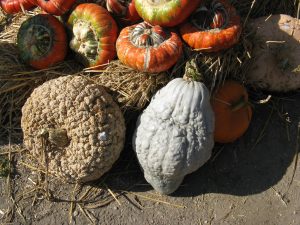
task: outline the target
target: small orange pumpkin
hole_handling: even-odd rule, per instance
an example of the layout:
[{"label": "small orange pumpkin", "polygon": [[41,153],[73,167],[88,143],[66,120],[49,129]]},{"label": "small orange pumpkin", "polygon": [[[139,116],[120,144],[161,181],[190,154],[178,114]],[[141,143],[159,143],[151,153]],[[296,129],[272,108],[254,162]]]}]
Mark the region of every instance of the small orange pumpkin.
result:
[{"label": "small orange pumpkin", "polygon": [[124,28],[121,32],[116,43],[117,54],[120,61],[124,64],[136,70],[145,72],[154,73],[165,71],[172,67],[178,60],[181,55],[182,51],[182,43],[180,37],[174,32],[168,30],[157,25],[153,26],[147,23],[143,22]]},{"label": "small orange pumpkin", "polygon": [[3,10],[7,13],[10,14],[14,14],[22,11],[22,6],[25,10],[29,10],[35,7],[36,5],[36,4],[35,0],[0,0],[0,5]]},{"label": "small orange pumpkin", "polygon": [[190,17],[187,22],[183,23],[180,27],[180,31],[182,38],[188,45],[194,49],[203,51],[204,52],[217,52],[231,47],[238,42],[241,33],[242,27],[240,22],[240,18],[235,9],[227,0],[215,0],[211,1],[204,1],[200,6]]},{"label": "small orange pumpkin", "polygon": [[64,27],[62,23],[55,17],[49,14],[38,14],[29,18],[22,23],[18,32],[17,39],[17,43],[19,51],[20,57],[24,62],[37,69],[44,69],[54,65],[59,62],[63,61],[67,53],[67,35]]},{"label": "small orange pumpkin", "polygon": [[239,83],[235,81],[226,81],[222,86],[217,89],[213,96],[211,101],[212,105],[215,115],[215,141],[221,143],[229,143],[234,141],[240,137],[245,133],[249,126],[252,116],[252,109],[248,101],[248,95],[247,91],[245,87]]}]

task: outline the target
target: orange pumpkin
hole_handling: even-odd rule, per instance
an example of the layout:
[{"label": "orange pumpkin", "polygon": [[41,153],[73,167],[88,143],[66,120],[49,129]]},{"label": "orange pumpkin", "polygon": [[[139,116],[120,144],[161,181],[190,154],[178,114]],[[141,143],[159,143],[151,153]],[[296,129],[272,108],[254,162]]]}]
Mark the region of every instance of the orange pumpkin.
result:
[{"label": "orange pumpkin", "polygon": [[22,7],[26,10],[28,10],[33,8],[36,6],[35,2],[36,4],[35,0],[0,0],[0,5],[1,7],[6,13],[11,14],[17,13],[22,11]]},{"label": "orange pumpkin", "polygon": [[49,14],[39,14],[29,18],[23,22],[18,32],[17,39],[17,43],[19,51],[20,57],[24,62],[37,69],[44,69],[54,65],[59,62],[63,61],[67,53],[68,46],[67,41],[67,35],[64,27],[62,23],[55,17]]},{"label": "orange pumpkin", "polygon": [[154,73],[165,71],[174,65],[178,60],[181,55],[182,51],[182,43],[180,37],[174,32],[169,31],[163,28],[158,25],[152,26],[144,22],[138,24],[126,27],[121,32],[117,40],[116,44],[117,54],[120,61],[124,64],[130,67],[140,71]]},{"label": "orange pumpkin", "polygon": [[211,101],[212,105],[215,115],[215,141],[221,143],[229,143],[234,141],[240,137],[245,133],[249,126],[252,116],[252,109],[248,101],[248,94],[246,88],[242,85],[235,81],[226,81],[221,87],[217,89],[213,96]]},{"label": "orange pumpkin", "polygon": [[70,43],[70,47],[75,53],[76,57],[81,63],[87,67],[97,67],[98,69],[102,68],[110,61],[116,57],[115,43],[117,38],[118,29],[117,25],[115,21],[107,10],[101,6],[97,4],[93,3],[85,3],[83,4],[79,4],[72,12],[67,21],[67,25],[72,34]]},{"label": "orange pumpkin", "polygon": [[59,16],[62,15],[72,8],[71,7],[75,4],[76,0],[36,0],[37,4],[46,12],[50,14]]},{"label": "orange pumpkin", "polygon": [[241,33],[241,29],[240,18],[235,9],[227,0],[215,0],[211,1],[206,1],[209,2],[205,5],[201,5],[191,16],[188,21],[180,26],[180,32],[183,39],[189,46],[197,50],[208,52],[215,52],[232,47],[232,46],[238,42]]}]

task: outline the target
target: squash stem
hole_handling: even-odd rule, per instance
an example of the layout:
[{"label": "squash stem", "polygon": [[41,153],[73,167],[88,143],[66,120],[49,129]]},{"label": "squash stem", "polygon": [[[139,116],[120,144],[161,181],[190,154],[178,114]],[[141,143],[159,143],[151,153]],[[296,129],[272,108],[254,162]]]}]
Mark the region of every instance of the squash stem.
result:
[{"label": "squash stem", "polygon": [[188,81],[194,81],[201,82],[203,81],[203,77],[199,70],[197,65],[196,62],[195,58],[192,59],[186,62],[185,70],[185,74],[184,74],[183,78]]},{"label": "squash stem", "polygon": [[44,138],[51,143],[57,146],[58,147],[64,147],[68,145],[69,144],[69,140],[67,135],[67,131],[63,129],[44,129],[40,132],[40,136]]}]

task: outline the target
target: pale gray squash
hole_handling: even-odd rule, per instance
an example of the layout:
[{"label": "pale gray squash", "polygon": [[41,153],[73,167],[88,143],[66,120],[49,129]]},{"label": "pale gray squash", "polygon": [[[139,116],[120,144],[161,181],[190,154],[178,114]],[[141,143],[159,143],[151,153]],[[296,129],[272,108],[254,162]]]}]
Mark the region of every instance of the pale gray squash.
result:
[{"label": "pale gray squash", "polygon": [[175,191],[180,185],[186,175],[195,171],[201,167],[210,158],[214,142],[214,114],[210,104],[210,93],[204,84],[200,82],[178,78],[171,81],[164,87],[156,93],[148,106],[139,117],[135,133],[133,137],[133,147],[136,153],[139,163],[143,170],[145,179],[152,185],[155,190],[163,194],[169,194]]}]

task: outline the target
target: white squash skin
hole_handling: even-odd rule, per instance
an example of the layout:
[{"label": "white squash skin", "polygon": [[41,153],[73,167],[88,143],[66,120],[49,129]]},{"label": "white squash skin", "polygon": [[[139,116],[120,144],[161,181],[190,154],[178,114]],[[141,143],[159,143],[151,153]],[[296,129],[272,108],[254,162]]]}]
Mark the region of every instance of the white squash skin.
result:
[{"label": "white squash skin", "polygon": [[139,162],[144,172],[145,179],[152,185],[155,190],[163,194],[169,194],[175,191],[179,186],[183,180],[185,175],[193,172],[199,168],[210,158],[212,149],[214,145],[214,114],[210,104],[210,95],[208,90],[203,83],[192,81],[186,81],[180,77],[170,82],[153,97],[149,105],[140,116],[137,123],[137,127],[133,139],[133,146]]}]

